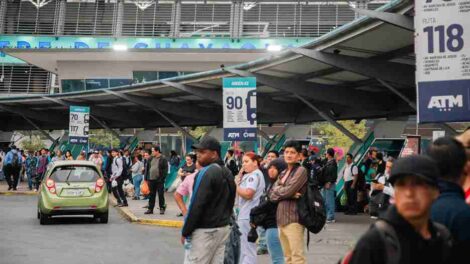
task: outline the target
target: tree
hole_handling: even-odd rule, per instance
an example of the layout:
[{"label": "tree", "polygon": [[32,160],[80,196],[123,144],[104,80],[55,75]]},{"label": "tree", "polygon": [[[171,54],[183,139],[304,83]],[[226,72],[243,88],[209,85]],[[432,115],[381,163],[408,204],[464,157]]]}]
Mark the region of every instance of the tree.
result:
[{"label": "tree", "polygon": [[107,131],[103,129],[93,129],[95,130],[90,130],[89,137],[89,143],[94,144],[106,147],[119,147],[120,143],[120,140],[114,134]]},{"label": "tree", "polygon": [[22,149],[28,151],[36,151],[41,149],[45,147],[44,143],[40,137],[41,136],[35,135],[33,135],[27,139],[23,139],[20,144]]},{"label": "tree", "polygon": [[[353,141],[334,126],[326,122],[322,122],[320,123],[316,123],[313,125],[315,129],[317,129],[320,134],[325,138],[326,142],[326,148],[333,147],[339,147],[346,151],[350,148],[353,143]],[[342,121],[337,121],[353,134],[357,136],[357,137],[361,139],[365,136],[367,132],[366,121],[362,120],[360,123],[356,124],[354,120],[346,120]]]},{"label": "tree", "polygon": [[191,135],[198,139],[203,137],[206,133],[210,131],[211,127],[205,126],[199,126],[197,127],[192,129],[188,131]]}]

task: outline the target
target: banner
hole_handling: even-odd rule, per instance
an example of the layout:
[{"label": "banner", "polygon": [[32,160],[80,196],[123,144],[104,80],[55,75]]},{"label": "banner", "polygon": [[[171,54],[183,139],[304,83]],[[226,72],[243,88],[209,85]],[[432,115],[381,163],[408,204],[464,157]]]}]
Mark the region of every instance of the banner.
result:
[{"label": "banner", "polygon": [[[229,38],[179,38],[175,39],[171,38],[137,37],[122,37],[118,38],[110,37],[91,37],[61,36],[57,37],[47,36],[17,35],[2,35],[0,38],[0,48],[44,49],[112,49],[115,44],[123,45],[130,49],[199,49],[203,50],[208,49],[230,49],[253,50],[264,50],[271,46],[280,46],[284,48],[299,47],[312,41],[312,38],[265,38],[259,39],[247,38],[234,41]],[[24,63],[23,61],[0,52],[0,62],[7,63]]]},{"label": "banner", "polygon": [[257,133],[256,92],[256,78],[252,77],[245,78],[223,78],[223,99],[224,137],[224,141],[257,141]]},{"label": "banner", "polygon": [[470,121],[470,0],[423,0],[415,2],[415,31],[416,69],[418,116],[418,123],[437,122],[453,122]]},{"label": "banner", "polygon": [[69,133],[69,144],[87,144],[88,142],[89,127],[90,109],[89,107],[75,106],[70,106],[70,110]]},{"label": "banner", "polygon": [[410,156],[411,155],[419,155],[421,151],[420,147],[421,143],[421,136],[415,135],[407,135],[406,138],[404,147],[401,152],[399,156],[402,157]]}]

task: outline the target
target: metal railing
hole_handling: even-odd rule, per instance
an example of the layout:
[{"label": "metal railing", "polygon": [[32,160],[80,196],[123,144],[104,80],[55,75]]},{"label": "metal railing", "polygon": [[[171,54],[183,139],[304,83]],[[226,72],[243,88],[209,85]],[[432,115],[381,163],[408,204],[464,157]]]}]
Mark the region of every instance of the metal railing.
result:
[{"label": "metal railing", "polygon": [[0,96],[8,94],[13,94],[17,93],[26,94],[44,94],[49,93],[49,88],[51,85],[51,73],[43,69],[30,65],[10,65],[8,66],[1,66],[0,85]]}]

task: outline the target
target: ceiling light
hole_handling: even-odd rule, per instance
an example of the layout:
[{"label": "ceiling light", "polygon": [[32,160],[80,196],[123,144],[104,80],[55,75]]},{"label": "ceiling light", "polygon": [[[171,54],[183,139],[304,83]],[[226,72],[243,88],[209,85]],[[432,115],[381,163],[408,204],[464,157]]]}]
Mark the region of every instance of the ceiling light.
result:
[{"label": "ceiling light", "polygon": [[155,4],[155,1],[153,0],[137,0],[133,3],[142,11],[143,11],[154,4]]},{"label": "ceiling light", "polygon": [[114,44],[113,46],[113,50],[118,51],[126,51],[128,49],[127,45],[121,44]]},{"label": "ceiling light", "polygon": [[29,0],[28,2],[32,3],[37,9],[38,9],[46,5],[52,1],[53,0]]},{"label": "ceiling light", "polygon": [[267,47],[267,51],[273,52],[277,52],[282,50],[282,47],[279,45],[270,45]]}]

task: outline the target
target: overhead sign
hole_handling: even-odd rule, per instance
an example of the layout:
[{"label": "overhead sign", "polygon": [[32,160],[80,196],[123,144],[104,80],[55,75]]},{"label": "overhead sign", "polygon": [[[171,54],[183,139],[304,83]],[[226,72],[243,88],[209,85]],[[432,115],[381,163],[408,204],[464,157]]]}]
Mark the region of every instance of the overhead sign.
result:
[{"label": "overhead sign", "polygon": [[[44,49],[112,49],[115,44],[123,45],[130,49],[132,48],[141,49],[230,49],[257,50],[266,49],[270,46],[280,46],[284,48],[298,47],[312,41],[312,38],[270,38],[256,39],[250,38],[234,41],[229,38],[179,38],[175,39],[171,38],[147,38],[125,37],[120,38],[102,37],[87,37],[65,36],[56,37],[46,36],[2,35],[0,38],[0,48]],[[0,52],[0,62],[9,63],[24,63],[24,62]]]},{"label": "overhead sign", "polygon": [[409,135],[405,137],[407,138],[406,139],[404,147],[401,152],[399,156],[402,157],[404,157],[412,155],[419,155],[421,151],[420,147],[421,143],[421,136],[417,135]]},{"label": "overhead sign", "polygon": [[415,43],[417,69],[416,74],[418,102],[418,122],[422,123],[433,122],[449,122],[470,121],[470,2],[466,0],[424,0],[415,2],[415,28],[416,32]]},{"label": "overhead sign", "polygon": [[256,107],[256,77],[248,77],[246,78],[223,78],[223,99],[224,137],[224,141],[256,141],[257,118]]},{"label": "overhead sign", "polygon": [[74,144],[87,144],[88,142],[89,129],[90,109],[89,107],[75,106],[70,106],[70,111],[69,134],[69,143]]}]

